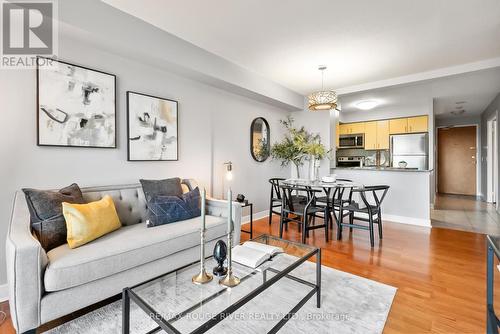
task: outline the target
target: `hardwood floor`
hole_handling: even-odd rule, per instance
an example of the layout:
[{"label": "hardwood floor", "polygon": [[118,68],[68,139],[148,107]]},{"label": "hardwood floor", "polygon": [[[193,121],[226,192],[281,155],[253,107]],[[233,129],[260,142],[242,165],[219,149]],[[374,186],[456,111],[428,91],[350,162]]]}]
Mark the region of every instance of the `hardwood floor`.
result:
[{"label": "hardwood floor", "polygon": [[[352,234],[345,228],[342,241],[332,240],[325,244],[323,230],[313,230],[307,242],[321,247],[323,264],[337,269],[397,287],[398,289],[383,333],[485,333],[485,262],[486,246],[485,235],[448,229],[436,228],[430,229],[384,222],[384,238],[382,242],[377,242],[372,250],[369,245],[368,231],[354,230]],[[265,218],[254,223],[254,236],[265,233],[278,235],[278,217],[275,218],[271,228]],[[284,234],[285,239],[300,240],[296,225],[290,224],[289,231]],[[0,333],[10,334],[14,332],[9,319],[0,326]],[[242,240],[248,239],[248,234],[242,234]],[[496,289],[500,292],[500,285],[496,284]]]},{"label": "hardwood floor", "polygon": [[[485,268],[486,242],[485,235],[440,228],[431,229],[385,222],[384,227],[384,239],[380,244],[376,241],[375,247],[371,250],[367,231],[355,230],[351,234],[344,228],[343,241],[331,240],[325,244],[323,230],[314,230],[307,242],[322,247],[322,263],[327,266],[397,287],[398,289],[383,333],[484,333],[486,308]],[[270,228],[266,220],[261,220],[254,224],[254,234],[269,233],[278,235],[278,223],[277,216]],[[291,240],[301,240],[296,227],[291,225],[284,237]],[[496,290],[499,291],[500,285],[497,281]]]}]

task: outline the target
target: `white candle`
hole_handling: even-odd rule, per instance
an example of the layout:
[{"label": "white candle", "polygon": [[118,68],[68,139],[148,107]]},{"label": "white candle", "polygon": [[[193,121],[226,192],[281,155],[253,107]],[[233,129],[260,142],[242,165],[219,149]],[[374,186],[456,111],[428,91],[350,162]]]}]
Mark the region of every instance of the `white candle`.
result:
[{"label": "white candle", "polygon": [[206,196],[206,192],[205,188],[203,188],[201,196],[201,210],[202,222],[202,226],[203,232],[206,228],[206,219],[205,214]]},{"label": "white candle", "polygon": [[231,233],[232,231],[232,193],[231,189],[228,189],[227,197],[228,199],[228,233]]}]

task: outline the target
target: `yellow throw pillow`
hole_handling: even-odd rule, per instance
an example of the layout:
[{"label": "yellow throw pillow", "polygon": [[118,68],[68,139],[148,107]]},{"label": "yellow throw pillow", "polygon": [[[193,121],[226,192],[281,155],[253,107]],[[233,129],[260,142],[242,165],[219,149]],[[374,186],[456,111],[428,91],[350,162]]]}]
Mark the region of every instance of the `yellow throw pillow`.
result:
[{"label": "yellow throw pillow", "polygon": [[189,192],[190,191],[188,186],[186,184],[182,183],[181,185],[182,193],[184,194]]},{"label": "yellow throw pillow", "polygon": [[107,194],[101,200],[85,204],[74,204],[62,202],[63,214],[66,221],[67,233],[67,241],[71,249],[78,247],[120,228],[121,226],[112,198]]}]

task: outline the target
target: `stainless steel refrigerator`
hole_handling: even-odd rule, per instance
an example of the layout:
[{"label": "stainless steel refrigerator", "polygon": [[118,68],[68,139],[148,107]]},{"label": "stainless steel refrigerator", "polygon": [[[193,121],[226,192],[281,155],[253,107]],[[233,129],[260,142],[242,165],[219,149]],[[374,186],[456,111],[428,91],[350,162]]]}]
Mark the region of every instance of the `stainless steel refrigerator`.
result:
[{"label": "stainless steel refrigerator", "polygon": [[417,134],[390,135],[390,142],[391,164],[392,167],[400,167],[399,163],[404,160],[407,164],[406,168],[416,168],[420,170],[428,170],[428,137],[427,133],[419,133]]}]

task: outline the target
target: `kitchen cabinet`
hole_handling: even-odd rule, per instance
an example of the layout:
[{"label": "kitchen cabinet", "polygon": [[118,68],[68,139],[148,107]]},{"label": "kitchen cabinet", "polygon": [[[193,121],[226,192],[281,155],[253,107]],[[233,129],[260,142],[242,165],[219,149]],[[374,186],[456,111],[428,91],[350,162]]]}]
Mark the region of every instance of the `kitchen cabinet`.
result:
[{"label": "kitchen cabinet", "polygon": [[406,118],[402,118],[398,119],[393,119],[389,120],[389,133],[392,134],[396,134],[407,133],[408,127],[408,119]]},{"label": "kitchen cabinet", "polygon": [[416,117],[393,119],[389,120],[389,133],[392,134],[417,133],[422,132],[428,132],[428,116],[418,116]]},{"label": "kitchen cabinet", "polygon": [[389,149],[389,144],[390,140],[389,133],[389,123],[388,119],[383,121],[377,121],[377,149]]},{"label": "kitchen cabinet", "polygon": [[350,126],[350,124],[341,124],[339,127],[339,133],[340,135],[344,135],[349,134]]},{"label": "kitchen cabinet", "polygon": [[357,123],[351,123],[350,126],[351,134],[363,134],[365,131],[365,124],[364,122],[361,122]]},{"label": "kitchen cabinet", "polygon": [[365,149],[370,150],[389,149],[389,121],[385,120],[386,121],[374,121],[365,123]]},{"label": "kitchen cabinet", "polygon": [[357,123],[353,123],[341,124],[340,127],[340,132],[339,130],[340,135],[357,134],[361,134],[365,132],[365,123],[363,122],[359,122]]},{"label": "kitchen cabinet", "polygon": [[428,116],[417,116],[419,117],[414,117],[408,118],[408,132],[410,133],[427,132],[428,130]]},{"label": "kitchen cabinet", "polygon": [[371,122],[366,122],[365,125],[365,134],[364,138],[365,142],[364,145],[366,150],[373,150],[377,149],[377,123],[378,122],[375,121]]},{"label": "kitchen cabinet", "polygon": [[426,115],[414,117],[375,121],[338,124],[336,126],[336,145],[339,146],[339,135],[364,134],[364,145],[366,150],[384,150],[389,149],[390,143],[390,135],[394,134],[417,133],[428,132],[428,116]]}]

